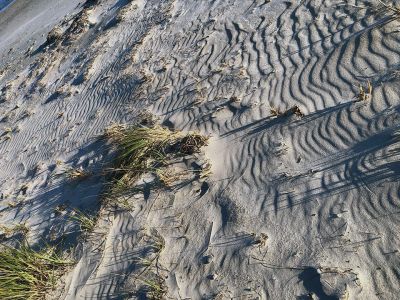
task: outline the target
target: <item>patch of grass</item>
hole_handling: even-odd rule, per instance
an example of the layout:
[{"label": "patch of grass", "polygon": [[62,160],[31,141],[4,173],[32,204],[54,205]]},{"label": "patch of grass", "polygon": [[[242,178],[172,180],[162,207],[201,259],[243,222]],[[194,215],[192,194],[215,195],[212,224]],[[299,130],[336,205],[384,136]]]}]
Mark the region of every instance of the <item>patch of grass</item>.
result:
[{"label": "patch of grass", "polygon": [[48,33],[47,38],[47,42],[49,45],[57,42],[61,40],[63,35],[63,31],[60,27],[56,26]]},{"label": "patch of grass", "polygon": [[127,14],[131,11],[135,10],[139,7],[135,4],[131,6],[126,5],[119,10],[115,19],[117,23],[119,23],[125,20],[127,16]]},{"label": "patch of grass", "polygon": [[105,202],[113,205],[121,209],[126,210],[131,210],[134,208],[133,204],[129,201],[132,195],[143,191],[135,186],[135,182],[128,176],[123,176],[120,178],[114,179],[109,183],[107,185],[105,196]]},{"label": "patch of grass", "polygon": [[165,241],[164,239],[158,232],[155,228],[153,228],[151,229],[151,233],[153,240],[152,248],[154,249],[157,254],[160,254],[165,247]]},{"label": "patch of grass", "polygon": [[54,287],[57,280],[61,275],[60,271],[73,263],[57,254],[54,248],[48,247],[44,250],[38,251],[33,250],[30,246],[25,243],[16,248],[3,246],[0,252],[0,299],[5,300],[29,300],[44,299],[48,291]]},{"label": "patch of grass", "polygon": [[204,179],[208,177],[212,174],[211,168],[211,164],[209,161],[205,161],[201,166],[200,164],[197,168],[187,169],[183,169],[175,168],[167,166],[166,168],[157,169],[156,174],[158,179],[165,187],[172,188],[186,182],[190,182],[191,180],[200,179]]},{"label": "patch of grass", "polygon": [[13,226],[8,226],[0,225],[0,232],[3,232],[0,235],[1,236],[2,235],[6,238],[9,238],[14,236],[18,234],[22,234],[20,235],[25,236],[28,234],[29,230],[25,223],[21,223]]},{"label": "patch of grass", "polygon": [[172,187],[174,183],[178,182],[183,179],[187,177],[189,173],[185,170],[180,171],[176,171],[169,169],[160,169],[156,172],[158,178],[162,184],[163,184],[167,187]]},{"label": "patch of grass", "polygon": [[297,115],[295,116],[302,118],[300,117],[304,117],[304,114],[297,105],[294,105],[293,107],[289,109],[286,113],[288,115],[292,114]]},{"label": "patch of grass", "polygon": [[200,172],[199,173],[199,178],[202,179],[209,177],[212,173],[211,166],[211,164],[208,160],[202,167]]},{"label": "patch of grass", "polygon": [[11,201],[7,203],[7,206],[10,208],[14,208],[23,206],[25,202],[24,203],[24,199],[16,199],[18,200]]},{"label": "patch of grass", "polygon": [[155,300],[164,299],[164,297],[167,291],[164,282],[161,278],[158,278],[154,279],[140,279],[145,287],[146,289],[146,297],[149,299]]},{"label": "patch of grass", "polygon": [[[152,228],[148,237],[151,244],[149,246],[151,250],[152,256],[148,258],[144,257],[137,257],[134,263],[144,269],[137,275],[136,279],[141,282],[141,294],[147,299],[165,299],[165,295],[167,291],[164,279],[160,276],[159,271],[160,267],[159,262],[159,258],[162,252],[165,247],[165,240],[158,232],[155,228]],[[157,271],[151,271],[154,267]]]},{"label": "patch of grass", "polygon": [[68,179],[70,179],[72,181],[81,181],[87,178],[91,175],[91,173],[84,170],[80,167],[81,168],[72,169],[68,170],[66,174],[67,174]]},{"label": "patch of grass", "polygon": [[140,266],[143,267],[148,268],[152,266],[154,261],[154,259],[149,259],[137,257],[134,260],[134,262],[135,264]]},{"label": "patch of grass", "polygon": [[170,153],[192,154],[199,151],[200,148],[206,144],[207,138],[196,133],[191,133],[185,134],[181,132],[172,131],[161,126],[147,127],[133,126],[135,127],[128,128],[121,130],[121,127],[114,127],[106,133],[118,143],[118,155],[116,161],[120,169],[134,173],[142,174],[144,172],[153,169],[154,163],[162,163]]},{"label": "patch of grass", "polygon": [[150,112],[147,110],[143,110],[145,111],[140,112],[137,117],[137,125],[149,127],[154,127],[157,123],[160,120]]},{"label": "patch of grass", "polygon": [[[115,197],[120,193],[122,194],[131,188],[141,175],[150,172],[157,174],[162,167],[165,166],[167,159],[179,156],[190,155],[199,152],[201,147],[207,143],[208,138],[197,133],[187,133],[172,131],[166,128],[156,125],[152,127],[146,127],[137,125],[130,127],[119,125],[113,125],[105,131],[105,137],[109,139],[117,145],[117,154],[114,167],[110,170],[113,174],[113,184],[109,191],[109,195]],[[169,182],[168,177],[163,178]]]},{"label": "patch of grass", "polygon": [[165,160],[167,148],[176,143],[181,136],[181,134],[177,132],[173,132],[165,128],[158,126],[152,128],[142,127],[135,127],[128,129],[119,144],[119,154],[117,160],[118,165],[122,168],[131,172],[140,174],[151,169],[151,166],[157,163],[161,163]]},{"label": "patch of grass", "polygon": [[203,146],[207,144],[207,142],[208,138],[197,133],[189,133],[182,138],[179,144],[179,152],[183,154],[187,154],[190,155],[194,153],[198,153]]},{"label": "patch of grass", "polygon": [[278,109],[274,107],[271,107],[270,112],[272,116],[277,117],[283,116],[284,117],[295,115],[298,117],[303,117],[304,115],[300,109],[297,105],[295,105],[283,112]]},{"label": "patch of grass", "polygon": [[365,87],[361,85],[359,87],[359,93],[357,97],[357,101],[366,101],[371,99],[372,95],[373,89],[372,85],[370,81],[368,81],[366,87]]},{"label": "patch of grass", "polygon": [[134,183],[134,181],[128,176],[121,176],[123,177],[114,180],[110,183],[109,194],[111,196],[116,196],[123,195],[126,191],[130,190]]},{"label": "patch of grass", "polygon": [[385,11],[390,12],[396,16],[396,17],[400,17],[400,6],[398,6],[393,3],[388,3],[388,1],[386,1],[378,0],[379,3],[383,5]]},{"label": "patch of grass", "polygon": [[9,133],[13,132],[13,129],[10,127],[5,127],[4,130],[5,133]]},{"label": "patch of grass", "polygon": [[81,231],[86,233],[93,232],[94,229],[96,225],[97,217],[95,216],[91,216],[82,212],[78,210],[74,210],[70,216],[70,220],[71,219],[78,222],[80,227]]},{"label": "patch of grass", "polygon": [[25,195],[29,187],[29,185],[27,184],[23,184],[20,188],[20,192]]},{"label": "patch of grass", "polygon": [[117,143],[124,139],[125,133],[126,129],[127,131],[127,126],[122,124],[112,123],[110,126],[105,129],[104,136],[105,138]]}]

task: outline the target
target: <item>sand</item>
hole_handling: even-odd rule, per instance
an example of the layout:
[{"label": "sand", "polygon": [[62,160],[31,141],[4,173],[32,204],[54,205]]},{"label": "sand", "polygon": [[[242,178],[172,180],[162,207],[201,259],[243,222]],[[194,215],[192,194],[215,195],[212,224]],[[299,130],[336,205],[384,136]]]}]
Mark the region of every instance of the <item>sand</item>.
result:
[{"label": "sand", "polygon": [[11,4],[12,0],[1,0],[0,3],[0,11],[5,9],[5,8]]},{"label": "sand", "polygon": [[[400,20],[377,1],[335,1],[226,0],[206,1],[182,0],[107,0],[85,4],[81,1],[41,0],[33,1],[17,0],[0,13],[0,156],[0,225],[24,223],[31,229],[27,237],[30,243],[61,243],[77,262],[60,280],[57,289],[48,295],[48,299],[147,299],[153,283],[158,282],[164,291],[161,299],[398,299],[400,266],[399,134],[400,118],[399,86]],[[154,188],[152,175],[142,179],[143,191],[128,196],[131,208],[112,210],[101,204],[107,179],[102,172],[113,159],[113,148],[99,137],[113,123],[132,124],[144,110],[156,115],[160,123],[174,130],[198,131],[211,138],[202,153],[178,162],[189,169],[194,163],[210,162],[212,175],[168,188]],[[85,235],[79,234],[77,224],[67,217],[72,208],[99,215],[95,230]],[[65,175],[70,168],[80,168],[91,174],[87,179],[72,183]],[[49,32],[56,27],[61,32],[57,42],[50,45],[46,41]],[[156,255],[154,247],[162,240],[165,245]],[[150,268],[144,268],[145,261],[157,257]]]}]

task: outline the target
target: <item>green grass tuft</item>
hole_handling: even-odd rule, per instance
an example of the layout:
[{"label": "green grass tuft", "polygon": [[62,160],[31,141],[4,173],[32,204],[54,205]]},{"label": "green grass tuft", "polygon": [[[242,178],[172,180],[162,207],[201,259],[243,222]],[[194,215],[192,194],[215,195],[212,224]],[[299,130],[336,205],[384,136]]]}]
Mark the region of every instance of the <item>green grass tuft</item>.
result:
[{"label": "green grass tuft", "polygon": [[117,158],[117,164],[123,169],[133,173],[140,174],[149,170],[150,170],[154,163],[162,163],[166,157],[166,152],[167,148],[177,142],[182,136],[182,134],[178,132],[173,132],[165,128],[158,126],[152,128],[142,127],[134,127],[127,129],[122,140],[119,142],[119,154]]},{"label": "green grass tuft", "polygon": [[72,264],[72,262],[63,258],[57,254],[54,248],[49,247],[41,251],[36,251],[26,244],[21,244],[19,248],[4,246],[0,249],[0,299],[5,300],[29,300],[44,299],[47,292],[55,286],[56,281],[60,275],[60,271],[65,267]]},{"label": "green grass tuft", "polygon": [[155,279],[140,279],[146,289],[146,298],[154,300],[158,300],[165,299],[165,295],[167,291],[164,282],[161,278],[157,278]]},{"label": "green grass tuft", "polygon": [[394,2],[390,3],[389,2],[389,1],[378,0],[378,1],[383,7],[386,12],[391,13],[396,17],[400,17],[400,6],[396,5]]},{"label": "green grass tuft", "polygon": [[201,147],[207,143],[208,138],[197,133],[187,133],[172,131],[166,128],[156,125],[152,127],[136,126],[128,127],[120,125],[114,125],[106,130],[105,137],[111,140],[117,147],[117,154],[114,167],[111,169],[113,179],[111,180],[112,184],[108,192],[108,198],[113,198],[117,197],[130,189],[143,174],[151,172],[157,174],[161,167],[165,165],[169,158],[186,155],[190,155],[199,152]]},{"label": "green grass tuft", "polygon": [[90,233],[88,232],[93,232],[94,229],[96,225],[96,220],[97,220],[96,216],[91,216],[78,210],[74,210],[72,214],[70,216],[71,219],[78,222],[81,230],[83,232]]},{"label": "green grass tuft", "polygon": [[29,230],[25,223],[20,223],[22,224],[17,224],[12,226],[8,226],[0,225],[0,232],[3,232],[0,234],[0,238],[3,234],[5,238],[9,238],[14,236],[20,234],[23,236],[25,236],[28,234]]}]

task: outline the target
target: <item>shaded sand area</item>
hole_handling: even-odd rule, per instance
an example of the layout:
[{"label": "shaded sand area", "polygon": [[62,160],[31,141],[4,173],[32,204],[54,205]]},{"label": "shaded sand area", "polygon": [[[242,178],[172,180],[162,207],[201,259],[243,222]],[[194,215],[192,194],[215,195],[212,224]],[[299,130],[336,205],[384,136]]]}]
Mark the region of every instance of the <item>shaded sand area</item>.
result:
[{"label": "shaded sand area", "polygon": [[13,0],[0,0],[0,11],[6,8],[12,1]]},{"label": "shaded sand area", "polygon": [[[107,0],[101,1],[19,0],[0,13],[0,219],[2,244],[17,247],[24,238],[36,250],[52,244],[74,262],[64,270],[55,287],[46,292],[46,299],[398,299],[400,282],[400,201],[399,197],[400,159],[400,10],[397,2],[320,0],[289,1],[273,0]],[[168,134],[195,132],[209,138],[196,152],[170,146],[162,149],[172,152],[178,149],[179,155],[169,157],[168,166],[147,168],[115,194],[108,191],[118,187],[109,170],[115,164],[121,133],[131,124],[143,128],[164,128]],[[24,230],[11,230],[18,225],[24,224]]]}]

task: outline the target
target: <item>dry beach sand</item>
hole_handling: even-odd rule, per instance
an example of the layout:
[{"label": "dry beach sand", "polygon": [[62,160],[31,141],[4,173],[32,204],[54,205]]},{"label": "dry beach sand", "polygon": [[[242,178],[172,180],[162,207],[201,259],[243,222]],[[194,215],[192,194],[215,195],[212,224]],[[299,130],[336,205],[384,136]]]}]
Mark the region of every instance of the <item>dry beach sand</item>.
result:
[{"label": "dry beach sand", "polygon": [[[4,227],[24,223],[29,230],[25,235],[30,245],[40,247],[45,244],[57,245],[76,262],[64,271],[55,288],[46,293],[47,299],[400,299],[400,200],[399,189],[400,167],[400,14],[394,7],[400,3],[375,0],[270,0],[80,0],[16,0],[0,13],[0,224]],[[105,130],[114,124],[133,124],[143,116],[174,131],[199,132],[210,139],[200,152],[176,158],[172,165],[190,175],[193,168],[201,169],[205,176],[169,176],[169,184],[159,185],[160,173],[146,172],[125,195],[115,195],[126,205],[107,205],[104,196],[109,179],[106,171],[116,155],[113,145],[103,137]],[[83,234],[73,214],[75,209],[96,217],[92,228]],[[2,244],[17,245],[18,238],[3,233]]]}]

